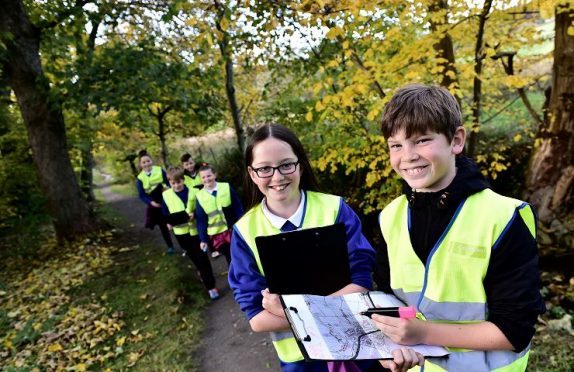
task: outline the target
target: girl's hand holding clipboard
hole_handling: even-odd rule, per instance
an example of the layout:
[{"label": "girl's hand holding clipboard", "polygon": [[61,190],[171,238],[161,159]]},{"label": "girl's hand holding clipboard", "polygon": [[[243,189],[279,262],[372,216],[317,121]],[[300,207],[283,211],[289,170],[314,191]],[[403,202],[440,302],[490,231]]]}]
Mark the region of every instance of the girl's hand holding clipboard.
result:
[{"label": "girl's hand holding clipboard", "polygon": [[268,288],[261,291],[263,297],[262,304],[263,308],[274,315],[284,318],[286,317],[280,300],[280,296],[277,294],[270,293]]}]

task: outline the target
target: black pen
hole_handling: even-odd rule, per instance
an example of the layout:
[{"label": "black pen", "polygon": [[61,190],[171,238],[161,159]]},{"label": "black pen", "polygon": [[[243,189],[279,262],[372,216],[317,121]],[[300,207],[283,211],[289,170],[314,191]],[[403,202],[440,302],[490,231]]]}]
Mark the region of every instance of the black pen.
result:
[{"label": "black pen", "polygon": [[365,311],[360,312],[359,314],[370,318],[374,314],[394,317],[406,319],[415,318],[416,316],[416,310],[412,305],[407,307],[396,307],[374,308],[370,308]]}]

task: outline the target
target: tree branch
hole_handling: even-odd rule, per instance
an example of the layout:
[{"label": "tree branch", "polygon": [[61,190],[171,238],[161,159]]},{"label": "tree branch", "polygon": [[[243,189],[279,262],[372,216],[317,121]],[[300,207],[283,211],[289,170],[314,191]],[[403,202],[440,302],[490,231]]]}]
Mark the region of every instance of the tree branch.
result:
[{"label": "tree branch", "polygon": [[57,26],[72,15],[78,11],[83,8],[83,6],[89,3],[93,2],[93,0],[77,0],[72,7],[66,9],[58,14],[54,20],[50,21],[39,22],[36,26],[42,31],[47,30],[53,28]]},{"label": "tree branch", "polygon": [[[360,68],[369,73],[370,73],[370,70],[366,67],[365,67],[363,62],[360,57],[357,53],[355,49],[353,47],[353,53],[351,57]],[[383,88],[377,80],[373,78],[372,86],[373,85],[374,86],[380,97],[380,98],[384,98],[386,95]]]},{"label": "tree branch", "polygon": [[[504,69],[506,73],[510,76],[514,76],[513,59],[517,52],[501,52],[503,53],[498,53],[491,58],[495,60],[500,59]],[[538,114],[532,105],[523,86],[522,88],[517,88],[517,91],[525,106],[530,114],[539,126],[544,124],[542,118]],[[507,58],[507,63],[503,62],[505,57]]]},{"label": "tree branch", "polygon": [[507,109],[515,102],[521,97],[519,96],[517,96],[509,103],[502,108],[497,112],[490,117],[482,121],[482,125],[483,125],[490,121],[499,115]]}]

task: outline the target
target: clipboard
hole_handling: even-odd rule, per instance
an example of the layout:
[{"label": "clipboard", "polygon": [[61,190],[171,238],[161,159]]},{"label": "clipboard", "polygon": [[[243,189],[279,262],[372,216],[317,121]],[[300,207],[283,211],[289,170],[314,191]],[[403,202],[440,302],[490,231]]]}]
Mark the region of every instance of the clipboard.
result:
[{"label": "clipboard", "polygon": [[173,226],[175,226],[184,225],[189,223],[190,218],[187,212],[183,211],[182,211],[170,214],[166,217],[167,223]]},{"label": "clipboard", "polygon": [[255,240],[262,266],[269,289],[272,293],[283,294],[310,294],[324,296],[331,294],[351,283],[351,275],[349,263],[346,233],[344,224],[340,223],[323,227],[306,229],[268,236],[259,236]]},{"label": "clipboard", "polygon": [[[401,346],[393,342],[376,327],[371,319],[360,315],[360,312],[375,305],[385,307],[401,306],[405,304],[393,295],[380,292],[364,292],[362,293],[353,293],[341,296],[319,296],[303,294],[281,295],[280,300],[297,344],[306,361],[355,360],[370,360],[393,359],[392,351]],[[449,354],[448,350],[440,346],[419,344],[409,346],[426,357],[435,358],[443,357]]]},{"label": "clipboard", "polygon": [[160,183],[148,194],[152,200],[161,204],[161,203],[163,199],[163,195],[164,187],[162,183]]}]

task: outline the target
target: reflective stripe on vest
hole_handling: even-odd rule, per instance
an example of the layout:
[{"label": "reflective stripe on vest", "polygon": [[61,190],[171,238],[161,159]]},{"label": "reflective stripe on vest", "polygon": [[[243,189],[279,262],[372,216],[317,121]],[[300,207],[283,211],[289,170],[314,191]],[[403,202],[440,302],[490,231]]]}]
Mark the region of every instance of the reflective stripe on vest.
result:
[{"label": "reflective stripe on vest", "polygon": [[[483,281],[487,271],[491,253],[512,221],[520,215],[534,237],[536,232],[534,215],[529,205],[521,201],[499,195],[488,188],[461,202],[448,226],[431,251],[425,265],[420,261],[412,246],[409,233],[410,213],[406,197],[402,196],[396,199],[384,209],[380,216],[380,226],[388,248],[389,264],[391,268],[391,287],[396,296],[411,305],[415,306],[425,319],[452,323],[479,322],[487,319],[487,308],[486,297]],[[523,371],[528,358],[529,348],[520,353],[508,351],[452,351],[447,361],[431,361],[425,364],[424,371],[443,370],[469,370],[469,365],[479,370]]]},{"label": "reflective stripe on vest", "polygon": [[156,187],[164,182],[163,177],[162,171],[161,167],[157,166],[152,166],[150,177],[143,171],[140,172],[137,177],[142,183],[143,188],[146,194],[148,194],[153,191]]},{"label": "reflective stripe on vest", "polygon": [[[305,229],[332,225],[336,222],[342,199],[338,196],[309,191],[305,191],[306,198],[304,207],[302,224],[301,228]],[[260,273],[264,274],[257,248],[255,242],[255,238],[259,236],[267,236],[281,233],[281,231],[273,226],[271,224],[263,212],[263,206],[259,204],[246,213],[235,225],[236,228],[243,238],[253,253]],[[281,361],[288,363],[305,359],[300,351],[292,332],[288,332],[271,332],[272,342]]]},{"label": "reflective stripe on vest", "polygon": [[[193,213],[195,206],[195,194],[189,189],[188,196],[187,205],[185,205],[179,196],[171,188],[163,192],[163,199],[171,215],[172,214],[183,211],[187,212],[188,214]],[[195,220],[189,222],[184,224],[173,226],[173,231],[175,235],[183,235],[188,233],[193,236],[198,235],[197,227]]]},{"label": "reflective stripe on vest", "polygon": [[196,196],[198,201],[206,214],[208,218],[207,234],[211,236],[226,231],[228,228],[223,211],[223,208],[228,207],[231,205],[230,187],[228,183],[221,183],[217,182],[217,193],[215,197],[212,195],[204,188],[197,192]]},{"label": "reflective stripe on vest", "polygon": [[[482,372],[486,371],[507,372],[525,371],[527,367],[530,345],[525,350],[520,353],[516,353],[505,351],[481,351],[451,352],[447,358],[431,358],[425,360],[424,368],[417,367],[408,370],[410,372],[422,371],[427,372],[461,371],[468,372]],[[492,361],[496,361],[504,366],[499,367]]]}]

